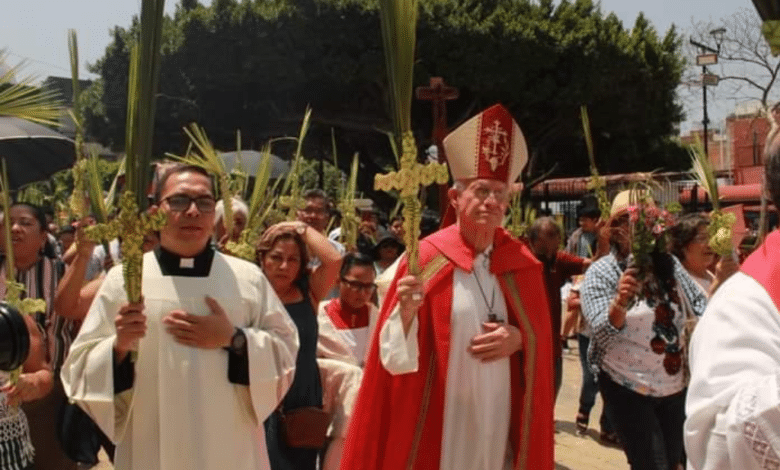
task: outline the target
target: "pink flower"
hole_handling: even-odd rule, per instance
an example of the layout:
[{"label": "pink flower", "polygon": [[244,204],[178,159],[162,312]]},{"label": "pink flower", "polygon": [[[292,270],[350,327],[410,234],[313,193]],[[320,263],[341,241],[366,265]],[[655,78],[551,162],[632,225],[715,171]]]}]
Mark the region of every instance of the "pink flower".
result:
[{"label": "pink flower", "polygon": [[630,223],[634,224],[639,220],[639,216],[640,208],[637,206],[632,205],[628,207],[629,217],[629,219]]},{"label": "pink flower", "polygon": [[657,219],[661,213],[659,209],[655,206],[646,206],[646,216],[653,219]]},{"label": "pink flower", "polygon": [[652,233],[657,237],[664,233],[664,227],[663,225],[659,223],[660,224],[655,224],[652,230]]}]

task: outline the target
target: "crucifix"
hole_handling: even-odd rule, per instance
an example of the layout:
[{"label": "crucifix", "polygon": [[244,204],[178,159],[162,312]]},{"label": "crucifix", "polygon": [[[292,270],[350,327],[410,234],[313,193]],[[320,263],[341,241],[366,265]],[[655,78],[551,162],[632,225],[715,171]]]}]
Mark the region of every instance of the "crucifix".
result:
[{"label": "crucifix", "polygon": [[[442,77],[430,77],[429,86],[420,86],[415,89],[415,96],[419,100],[432,102],[433,121],[432,140],[438,151],[438,158],[440,163],[447,163],[446,155],[442,144],[448,129],[447,123],[446,104],[447,101],[454,100],[459,97],[459,90],[454,87],[446,85]],[[439,202],[441,214],[444,214],[447,204],[447,188],[445,182],[439,186]]]}]

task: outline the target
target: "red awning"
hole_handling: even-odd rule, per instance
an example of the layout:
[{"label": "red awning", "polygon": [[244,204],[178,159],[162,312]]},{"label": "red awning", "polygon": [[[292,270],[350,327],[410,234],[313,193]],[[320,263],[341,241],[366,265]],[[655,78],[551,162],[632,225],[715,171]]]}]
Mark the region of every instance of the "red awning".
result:
[{"label": "red awning", "polygon": [[[760,201],[762,190],[762,184],[746,184],[744,185],[737,185],[721,186],[718,188],[721,204],[743,202],[756,202]],[[685,189],[680,192],[679,202],[683,204],[691,203],[691,189]],[[697,187],[697,201],[702,202],[709,201],[709,198],[702,187]]]}]

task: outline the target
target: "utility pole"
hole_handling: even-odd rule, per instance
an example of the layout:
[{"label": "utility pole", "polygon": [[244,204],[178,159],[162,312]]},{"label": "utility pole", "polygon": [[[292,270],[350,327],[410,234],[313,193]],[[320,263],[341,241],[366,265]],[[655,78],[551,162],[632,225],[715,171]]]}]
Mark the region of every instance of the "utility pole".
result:
[{"label": "utility pole", "polygon": [[[703,128],[703,140],[705,157],[709,160],[709,137],[708,128],[709,120],[708,115],[707,92],[707,86],[717,86],[719,79],[717,75],[708,73],[707,65],[717,65],[723,37],[727,29],[722,27],[710,31],[710,35],[714,37],[716,44],[716,50],[691,38],[690,43],[699,49],[699,54],[696,58],[696,64],[702,67],[701,84],[702,82],[703,116],[702,122]],[[698,200],[696,193],[697,189],[695,185],[692,194],[692,199],[693,211],[697,210]]]}]

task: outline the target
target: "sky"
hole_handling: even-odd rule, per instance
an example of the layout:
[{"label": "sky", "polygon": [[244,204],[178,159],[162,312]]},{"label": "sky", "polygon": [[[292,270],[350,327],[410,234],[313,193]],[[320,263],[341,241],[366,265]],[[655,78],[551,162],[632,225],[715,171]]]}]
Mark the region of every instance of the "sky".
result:
[{"label": "sky", "polygon": [[[86,65],[94,62],[103,55],[111,39],[110,30],[117,25],[128,27],[134,15],[140,12],[141,0],[78,0],[74,2],[58,0],[2,0],[2,3],[13,3],[13,8],[4,8],[0,17],[0,49],[6,49],[8,62],[12,65],[27,61],[23,74],[44,78],[51,75],[70,77],[69,57],[67,45],[67,32],[70,28],[77,30],[80,58],[80,78],[96,78],[87,71]],[[600,0],[602,11],[607,12],[613,11],[623,22],[625,27],[631,27],[638,13],[642,11],[662,35],[673,23],[680,29],[689,30],[693,19],[716,21],[742,7],[754,8],[750,0]],[[696,121],[701,120],[702,106],[700,101],[692,98],[683,102],[688,119],[682,126],[683,131],[696,126]],[[733,107],[733,103],[716,100],[710,100],[709,113],[714,125],[718,124]],[[167,0],[166,13],[172,13],[178,0]],[[210,4],[212,0],[201,0],[201,3]]]}]

